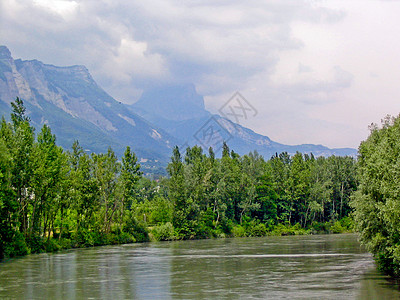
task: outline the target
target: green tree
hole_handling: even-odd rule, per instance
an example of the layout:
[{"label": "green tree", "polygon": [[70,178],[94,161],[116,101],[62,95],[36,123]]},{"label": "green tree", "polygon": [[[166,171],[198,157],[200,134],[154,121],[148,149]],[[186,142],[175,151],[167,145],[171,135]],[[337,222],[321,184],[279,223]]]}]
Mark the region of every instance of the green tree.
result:
[{"label": "green tree", "polygon": [[254,212],[254,216],[260,220],[264,222],[268,222],[270,224],[275,224],[277,220],[277,213],[278,215],[277,206],[277,200],[278,196],[275,190],[274,184],[271,175],[267,172],[259,178],[256,187],[256,200],[259,204],[259,209]]},{"label": "green tree", "polygon": [[24,238],[19,232],[17,224],[18,216],[18,203],[11,185],[11,173],[9,167],[11,163],[11,156],[3,139],[0,137],[0,259],[6,257],[10,257],[18,255],[23,255],[27,253],[27,249]]},{"label": "green tree", "polygon": [[98,220],[101,225],[101,231],[107,234],[110,232],[112,223],[115,217],[116,212],[120,211],[119,209],[123,208],[123,204],[120,198],[117,194],[117,189],[118,177],[121,167],[114,152],[111,148],[108,148],[107,154],[93,154],[94,172],[94,176],[99,192],[99,197],[101,209],[100,213],[102,218]]},{"label": "green tree", "polygon": [[371,126],[371,131],[369,137],[361,143],[359,148],[358,173],[359,184],[358,191],[354,194],[352,205],[355,209],[354,216],[356,226],[360,234],[361,240],[373,254],[380,268],[386,272],[394,276],[400,276],[400,228],[399,224],[400,216],[400,141],[400,117],[394,118],[387,117],[382,123],[382,128],[379,128],[375,125]]},{"label": "green tree", "polygon": [[142,173],[140,170],[140,164],[138,164],[136,155],[131,150],[128,145],[122,158],[122,165],[120,181],[122,185],[123,193],[123,198],[124,206],[129,210],[135,197],[136,184],[140,180]]},{"label": "green tree", "polygon": [[74,222],[76,227],[74,230],[74,237],[78,243],[85,243],[86,239],[86,234],[94,229],[95,221],[95,215],[99,210],[100,207],[98,195],[99,191],[98,183],[94,175],[94,162],[83,150],[77,141],[75,141],[72,147],[72,152],[70,152],[68,156],[71,167],[69,176],[71,179],[71,190],[70,194],[71,198],[71,208],[73,209],[76,216]]},{"label": "green tree", "polygon": [[11,183],[15,191],[18,203],[18,221],[20,225],[20,230],[26,238],[28,234],[29,202],[30,195],[29,193],[32,175],[32,151],[35,138],[34,133],[34,129],[30,124],[29,119],[25,114],[25,108],[21,99],[17,98],[16,101],[11,103],[12,109],[11,117],[12,121],[12,134],[8,136],[11,139],[6,142],[8,147],[11,151],[12,160],[12,164],[10,165],[12,177],[11,178]]},{"label": "green tree", "polygon": [[66,160],[64,158],[63,150],[56,145],[56,137],[51,132],[50,127],[44,125],[38,136],[37,141],[34,145],[32,152],[32,168],[31,189],[32,193],[29,201],[30,207],[30,218],[29,239],[33,234],[42,237],[47,236],[49,241],[51,235],[50,231],[54,232],[54,223],[60,204],[62,193],[60,193],[61,182],[64,181]]},{"label": "green tree", "polygon": [[184,170],[184,166],[180,152],[177,146],[173,150],[173,155],[171,158],[171,162],[167,165],[167,170],[170,177],[169,182],[169,197],[174,206],[173,217],[173,225],[176,230],[181,237],[186,238],[194,235],[194,230],[192,224],[193,219],[192,208],[193,201],[189,199],[187,193],[185,183]]}]

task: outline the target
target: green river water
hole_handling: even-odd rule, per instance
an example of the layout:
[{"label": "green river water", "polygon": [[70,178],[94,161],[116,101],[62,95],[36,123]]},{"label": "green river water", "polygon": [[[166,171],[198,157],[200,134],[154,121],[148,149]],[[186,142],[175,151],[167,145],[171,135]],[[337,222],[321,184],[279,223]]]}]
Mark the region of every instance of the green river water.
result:
[{"label": "green river water", "polygon": [[222,239],[137,244],[78,249],[51,254],[33,255],[0,263],[0,299],[194,299],[400,299],[399,286],[377,271],[372,258],[359,244],[355,234],[344,234],[340,235],[323,235]]}]

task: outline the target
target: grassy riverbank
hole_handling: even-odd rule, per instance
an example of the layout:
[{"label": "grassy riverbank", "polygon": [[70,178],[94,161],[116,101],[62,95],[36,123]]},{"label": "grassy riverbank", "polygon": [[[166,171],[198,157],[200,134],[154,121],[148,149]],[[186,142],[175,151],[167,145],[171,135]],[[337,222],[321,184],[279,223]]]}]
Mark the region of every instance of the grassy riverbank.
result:
[{"label": "grassy riverbank", "polygon": [[[34,246],[30,249],[25,242],[21,242],[12,246],[19,251],[14,251],[16,257],[34,253],[55,252],[61,250],[98,246],[124,244],[140,242],[169,241],[178,240],[182,239],[174,229],[172,223],[168,222],[160,225],[149,227],[143,225],[136,224],[135,232],[129,233],[116,231],[106,234],[92,232],[80,237],[80,239],[72,238],[73,234],[68,238],[65,237],[61,238],[56,233],[53,237],[42,239],[37,239],[29,243]],[[322,223],[316,222],[307,228],[302,228],[299,224],[291,225],[287,224],[267,225],[252,221],[241,224],[235,224],[229,227],[227,231],[223,231],[222,228],[210,228],[204,233],[203,237],[194,236],[186,239],[230,238],[237,237],[252,237],[275,236],[299,235],[320,234],[335,234],[352,232],[352,222],[350,218],[345,218],[339,221]]]}]

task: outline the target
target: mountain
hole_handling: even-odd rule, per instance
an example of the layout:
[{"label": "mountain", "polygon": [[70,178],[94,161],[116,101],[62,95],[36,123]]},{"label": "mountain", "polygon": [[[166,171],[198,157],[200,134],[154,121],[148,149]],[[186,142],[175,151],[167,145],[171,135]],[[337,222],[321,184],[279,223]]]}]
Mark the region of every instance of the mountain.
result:
[{"label": "mountain", "polygon": [[240,154],[245,154],[255,149],[267,159],[276,153],[287,152],[292,155],[298,151],[304,153],[312,153],[317,156],[342,155],[356,156],[357,150],[349,148],[331,149],[321,145],[304,144],[300,145],[286,145],[278,143],[239,124],[240,118],[246,117],[246,113],[251,114],[254,109],[239,93],[235,93],[231,99],[219,110],[223,116],[212,114],[206,110],[203,97],[197,93],[193,84],[152,88],[145,91],[137,102],[129,106],[130,109],[177,138],[183,148],[197,144],[207,150],[209,146],[220,150],[223,141],[227,141],[231,149]]},{"label": "mountain", "polygon": [[4,46],[0,46],[0,111],[4,116],[9,116],[10,110],[10,102],[19,97],[23,100],[33,124],[36,128],[40,128],[45,123],[49,125],[57,137],[58,144],[66,148],[70,148],[74,140],[78,140],[84,149],[90,152],[105,152],[110,145],[120,158],[126,146],[131,146],[141,160],[160,160],[165,163],[169,158],[172,148],[177,142],[175,138],[162,129],[152,125],[134,112],[127,109],[125,105],[115,100],[96,84],[86,67],[82,66],[59,67],[42,63],[36,60],[25,61],[20,59],[13,59],[9,50]]},{"label": "mountain", "polygon": [[321,145],[305,145],[289,146],[278,143],[239,124],[238,112],[232,113],[234,108],[241,107],[241,114],[252,113],[252,107],[240,94],[236,94],[227,105],[220,110],[221,116],[212,114],[206,110],[203,97],[197,93],[193,84],[152,87],[144,91],[138,102],[129,106],[115,100],[96,84],[86,67],[80,66],[59,67],[32,60],[13,59],[9,50],[4,46],[0,46],[0,113],[8,118],[10,113],[10,102],[20,97],[24,102],[33,125],[39,130],[44,124],[48,124],[56,135],[58,144],[68,150],[77,139],[84,149],[90,152],[105,152],[110,145],[120,158],[126,146],[131,146],[145,167],[154,170],[163,168],[169,160],[173,148],[176,144],[182,149],[196,144],[202,146],[206,151],[211,145],[218,154],[224,140],[236,153],[243,154],[256,150],[266,158],[284,151],[293,154],[297,151],[318,155],[356,155],[356,149],[330,149]]}]

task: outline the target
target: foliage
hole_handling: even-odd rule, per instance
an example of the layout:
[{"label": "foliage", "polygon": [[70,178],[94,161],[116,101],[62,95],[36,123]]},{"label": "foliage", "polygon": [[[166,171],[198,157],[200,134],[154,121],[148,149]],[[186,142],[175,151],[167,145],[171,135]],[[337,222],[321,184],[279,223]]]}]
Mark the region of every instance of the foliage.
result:
[{"label": "foliage", "polygon": [[[171,161],[167,167],[168,177],[153,180],[143,177],[136,156],[128,146],[120,161],[110,147],[106,153],[87,154],[77,140],[73,143],[71,151],[66,151],[58,146],[49,126],[43,125],[41,131],[36,135],[25,112],[23,101],[18,98],[12,105],[13,110],[10,123],[2,119],[0,129],[0,258],[68,248],[135,242],[145,242],[150,240],[150,236],[156,240],[194,239],[233,236],[240,237],[249,236],[256,237],[271,234],[287,235],[314,232],[340,232],[348,230],[349,200],[357,185],[355,159],[347,157],[316,158],[312,155],[297,153],[291,156],[287,153],[277,154],[267,161],[255,151],[241,157],[224,143],[221,158],[217,158],[211,147],[206,154],[199,146],[189,147],[183,153],[177,146],[173,150]],[[397,215],[391,215],[391,208],[397,205],[394,200],[381,209],[381,213],[387,212],[386,219],[395,219]],[[375,244],[380,247],[383,234],[375,237]],[[367,206],[363,209],[372,213],[377,211],[375,206]],[[397,248],[390,248],[390,255],[395,256],[398,252]]]},{"label": "foliage", "polygon": [[302,228],[299,223],[296,224],[292,226],[288,224],[284,224],[280,223],[279,224],[275,226],[272,230],[270,234],[273,235],[283,236],[290,235],[300,235],[309,234],[309,230]]},{"label": "foliage", "polygon": [[151,231],[153,236],[156,241],[166,241],[173,240],[175,239],[174,230],[172,223],[168,222],[165,222],[167,223],[154,227],[152,231]]},{"label": "foliage", "polygon": [[354,194],[352,205],[355,208],[354,217],[356,228],[360,234],[361,240],[373,254],[377,262],[380,269],[393,276],[400,277],[400,228],[399,224],[400,214],[400,187],[399,183],[400,177],[400,117],[394,118],[388,116],[382,123],[381,129],[376,124],[370,127],[371,132],[368,138],[362,142],[359,148],[359,163],[358,170],[359,184],[358,191]]}]

